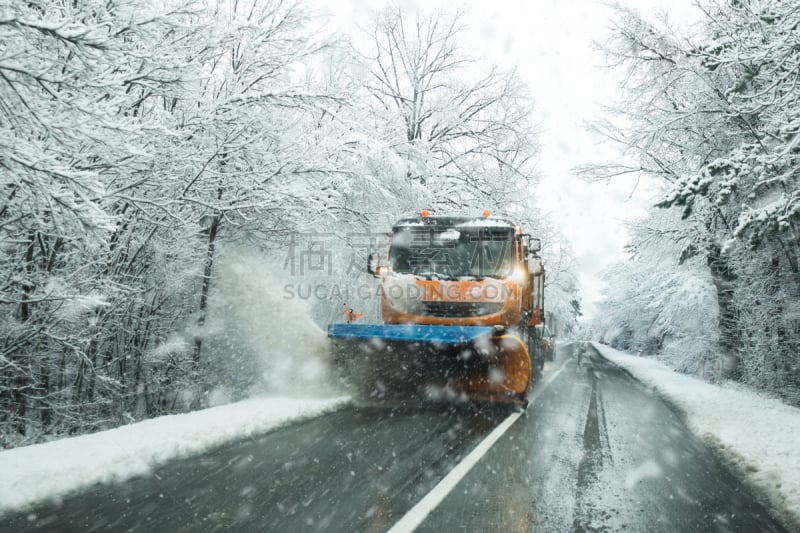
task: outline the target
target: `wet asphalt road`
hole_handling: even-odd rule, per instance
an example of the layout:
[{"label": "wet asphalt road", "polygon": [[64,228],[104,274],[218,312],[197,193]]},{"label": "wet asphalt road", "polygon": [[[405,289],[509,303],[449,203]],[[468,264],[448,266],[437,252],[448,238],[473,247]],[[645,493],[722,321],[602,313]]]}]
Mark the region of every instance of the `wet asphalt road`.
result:
[{"label": "wet asphalt road", "polygon": [[[722,531],[787,531],[768,514],[755,495],[724,467],[718,458],[690,434],[677,415],[646,388],[583,344],[569,344],[559,349],[559,358],[546,368],[545,381],[533,389],[531,405],[419,526],[418,531]],[[0,531],[387,531],[510,414],[507,410],[442,404],[410,407],[351,407],[225,447],[191,459],[174,462],[124,484],[101,486],[39,509],[0,519]]]}]

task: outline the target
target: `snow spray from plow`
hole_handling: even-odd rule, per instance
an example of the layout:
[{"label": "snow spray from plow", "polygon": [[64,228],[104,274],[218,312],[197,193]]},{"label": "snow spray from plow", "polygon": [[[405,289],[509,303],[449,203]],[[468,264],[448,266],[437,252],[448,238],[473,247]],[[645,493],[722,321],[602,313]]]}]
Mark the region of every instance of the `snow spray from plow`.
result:
[{"label": "snow spray from plow", "polygon": [[338,381],[330,371],[330,344],[323,331],[312,319],[303,301],[285,299],[281,289],[288,280],[282,279],[282,268],[253,254],[243,253],[227,253],[218,265],[216,284],[210,304],[209,320],[203,333],[204,341],[210,345],[210,352],[221,354],[217,359],[224,361],[227,366],[224,370],[243,383],[249,383],[250,392],[255,394],[272,393],[301,397],[341,394]]}]

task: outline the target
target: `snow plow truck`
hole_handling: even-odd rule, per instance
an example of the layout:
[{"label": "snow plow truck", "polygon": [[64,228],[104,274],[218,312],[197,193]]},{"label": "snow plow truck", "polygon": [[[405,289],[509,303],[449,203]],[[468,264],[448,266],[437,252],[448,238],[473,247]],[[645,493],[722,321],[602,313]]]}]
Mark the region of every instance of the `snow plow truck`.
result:
[{"label": "snow plow truck", "polygon": [[492,216],[486,211],[479,217],[433,216],[426,210],[420,216],[401,219],[394,224],[387,254],[369,256],[367,271],[380,280],[382,324],[337,323],[328,325],[328,336],[332,342],[333,360],[361,398],[391,398],[394,393],[406,398],[410,390],[421,392],[427,398],[511,403],[525,407],[530,389],[542,371],[544,357],[536,326],[544,323],[544,267],[538,254],[540,243],[511,220]]}]

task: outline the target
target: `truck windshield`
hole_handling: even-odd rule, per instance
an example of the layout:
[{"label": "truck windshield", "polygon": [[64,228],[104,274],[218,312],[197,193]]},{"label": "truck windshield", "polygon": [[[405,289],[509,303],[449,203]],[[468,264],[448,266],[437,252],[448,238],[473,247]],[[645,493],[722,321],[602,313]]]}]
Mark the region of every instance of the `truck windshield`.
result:
[{"label": "truck windshield", "polygon": [[412,274],[420,277],[444,279],[495,277],[502,277],[510,275],[514,266],[513,228],[453,228],[407,227],[397,231],[393,234],[389,257],[390,267],[394,273]]}]

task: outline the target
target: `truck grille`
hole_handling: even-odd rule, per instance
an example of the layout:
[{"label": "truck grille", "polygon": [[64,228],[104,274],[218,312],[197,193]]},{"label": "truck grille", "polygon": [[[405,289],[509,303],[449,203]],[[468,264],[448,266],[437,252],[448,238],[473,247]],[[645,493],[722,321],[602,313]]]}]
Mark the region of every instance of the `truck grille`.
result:
[{"label": "truck grille", "polygon": [[501,312],[503,305],[502,303],[478,302],[453,302],[431,301],[423,301],[422,308],[425,315],[437,317],[468,317],[488,315]]}]

